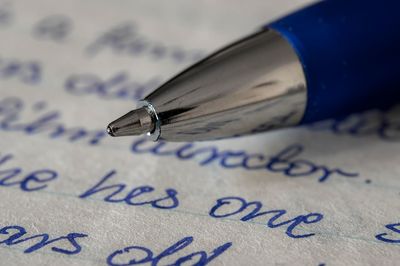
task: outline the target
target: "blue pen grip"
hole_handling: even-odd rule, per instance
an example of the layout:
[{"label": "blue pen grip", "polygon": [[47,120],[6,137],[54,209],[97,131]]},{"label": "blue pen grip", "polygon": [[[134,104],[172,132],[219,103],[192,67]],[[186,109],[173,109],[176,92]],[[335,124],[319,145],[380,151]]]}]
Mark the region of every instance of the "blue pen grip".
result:
[{"label": "blue pen grip", "polygon": [[308,92],[307,106],[302,123],[307,123],[329,118],[338,117],[349,113],[377,107],[384,108],[400,101],[400,0],[375,1],[365,0],[327,0],[312,5],[272,23],[268,26],[282,34],[292,45],[300,58],[306,78]]}]

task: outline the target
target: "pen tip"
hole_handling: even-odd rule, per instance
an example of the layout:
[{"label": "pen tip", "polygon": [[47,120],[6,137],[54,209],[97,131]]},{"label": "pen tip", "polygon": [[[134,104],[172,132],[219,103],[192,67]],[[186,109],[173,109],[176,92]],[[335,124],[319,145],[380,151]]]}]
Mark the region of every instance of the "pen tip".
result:
[{"label": "pen tip", "polygon": [[115,137],[115,134],[114,134],[112,125],[111,124],[107,126],[107,133],[111,136]]},{"label": "pen tip", "polygon": [[140,108],[130,112],[110,123],[107,127],[107,133],[111,136],[116,137],[121,136],[125,136],[138,135],[150,132],[152,132],[154,128],[154,124],[151,116],[148,111],[144,108]]}]

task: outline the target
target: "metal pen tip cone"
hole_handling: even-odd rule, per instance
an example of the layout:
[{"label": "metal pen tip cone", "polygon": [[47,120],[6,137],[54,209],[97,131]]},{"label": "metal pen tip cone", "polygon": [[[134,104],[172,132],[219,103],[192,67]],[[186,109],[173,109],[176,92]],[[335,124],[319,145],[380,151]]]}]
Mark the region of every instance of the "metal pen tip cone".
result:
[{"label": "metal pen tip cone", "polygon": [[113,128],[111,124],[109,126],[108,124],[107,131],[107,132],[109,135],[114,137],[115,136]]},{"label": "metal pen tip cone", "polygon": [[139,135],[154,131],[154,124],[152,118],[148,112],[145,108],[139,108],[128,113],[114,121],[109,124],[107,128],[108,135],[115,137],[120,136],[124,136]]}]

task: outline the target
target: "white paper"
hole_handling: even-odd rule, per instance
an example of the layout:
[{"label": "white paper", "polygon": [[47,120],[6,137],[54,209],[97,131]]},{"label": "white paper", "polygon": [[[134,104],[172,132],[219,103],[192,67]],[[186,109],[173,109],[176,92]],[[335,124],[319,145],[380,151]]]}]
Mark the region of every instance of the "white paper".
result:
[{"label": "white paper", "polygon": [[[158,144],[138,138],[112,138],[102,135],[108,122],[135,107],[136,99],[207,53],[253,31],[262,25],[310,1],[171,1],[118,1],[88,0],[82,1],[20,0],[0,2],[0,197],[0,265],[7,265],[152,265],[178,264],[193,255],[184,265],[333,265],[395,265],[400,259],[400,198],[399,173],[400,146],[395,110],[385,113],[376,111],[352,117],[341,123],[329,121],[313,127],[283,130],[244,138],[214,142]],[[257,204],[260,208],[258,217],[249,217]],[[240,205],[244,202],[254,202],[240,212]],[[180,243],[179,250],[171,251],[176,243]],[[281,210],[279,219],[271,219]],[[95,190],[118,184],[102,191]],[[276,211],[261,215],[262,211]]]}]

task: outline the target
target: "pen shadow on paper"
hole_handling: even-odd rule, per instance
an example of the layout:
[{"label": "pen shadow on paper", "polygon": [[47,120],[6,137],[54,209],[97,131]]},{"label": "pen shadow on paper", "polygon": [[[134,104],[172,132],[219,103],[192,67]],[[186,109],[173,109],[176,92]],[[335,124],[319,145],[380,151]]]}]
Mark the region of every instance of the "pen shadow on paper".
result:
[{"label": "pen shadow on paper", "polygon": [[[325,143],[328,141],[335,141],[334,145],[330,145],[330,152],[341,153],[349,149],[356,150],[361,149],[365,152],[367,148],[373,150],[374,147],[383,143],[393,143],[400,142],[400,103],[391,107],[384,109],[375,109],[353,114],[333,120],[328,120],[319,122],[309,125],[303,127],[303,129],[310,131],[314,141],[317,143],[331,144],[333,143]],[[302,136],[298,135],[298,141],[302,142]],[[368,146],[362,145],[359,144],[368,144]]]},{"label": "pen shadow on paper", "polygon": [[[133,153],[150,153],[160,158],[176,157],[171,162],[171,171],[175,171],[174,164],[197,179],[204,181],[204,176],[208,176],[215,181],[218,187],[226,187],[236,183],[238,188],[243,186],[261,188],[276,182],[287,183],[287,177],[318,182],[327,182],[335,177],[350,178],[364,175],[359,170],[371,169],[374,165],[383,162],[392,162],[397,153],[400,161],[400,104],[384,110],[372,110],[333,120],[324,121],[311,125],[268,132],[251,136],[218,141],[186,143],[159,142],[155,143],[140,138],[132,148]],[[152,172],[156,175],[164,176],[168,170],[163,163],[153,165]],[[366,167],[357,166],[362,163],[369,163]],[[194,164],[196,168],[202,171],[193,171]],[[194,182],[193,186],[200,185]]]},{"label": "pen shadow on paper", "polygon": [[[261,134],[262,140],[258,137],[259,145],[258,151],[270,157],[264,165],[269,172],[279,172],[289,177],[317,178],[319,182],[326,182],[335,174],[344,177],[356,177],[360,174],[354,171],[354,163],[367,162],[373,167],[374,162],[379,163],[383,161],[393,161],[393,154],[399,154],[400,161],[400,104],[383,110],[375,109],[332,120],[322,121],[314,124],[291,129],[287,129]],[[385,152],[388,148],[395,152]],[[255,166],[249,163],[248,168]],[[308,170],[311,175],[306,175]]]}]

